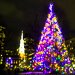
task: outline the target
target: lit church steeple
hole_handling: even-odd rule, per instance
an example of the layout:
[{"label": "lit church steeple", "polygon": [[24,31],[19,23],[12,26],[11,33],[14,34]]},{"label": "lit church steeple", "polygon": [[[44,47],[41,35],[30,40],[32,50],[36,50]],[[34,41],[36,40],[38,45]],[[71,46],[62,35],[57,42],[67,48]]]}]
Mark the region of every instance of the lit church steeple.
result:
[{"label": "lit church steeple", "polygon": [[24,49],[24,45],[23,34],[23,30],[22,30],[20,42],[19,53],[21,58],[24,58],[25,54]]}]

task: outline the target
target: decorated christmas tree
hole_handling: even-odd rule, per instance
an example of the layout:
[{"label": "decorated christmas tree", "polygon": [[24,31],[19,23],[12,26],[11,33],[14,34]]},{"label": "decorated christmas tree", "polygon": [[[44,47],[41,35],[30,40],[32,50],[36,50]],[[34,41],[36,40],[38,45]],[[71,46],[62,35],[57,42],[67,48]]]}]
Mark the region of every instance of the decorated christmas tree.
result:
[{"label": "decorated christmas tree", "polygon": [[33,70],[46,72],[50,72],[50,73],[55,71],[56,72],[61,72],[62,74],[65,73],[72,72],[73,68],[71,68],[71,64],[70,64],[71,62],[68,56],[68,52],[65,44],[65,40],[64,39],[60,28],[57,21],[57,18],[54,12],[53,11],[53,7],[52,9],[53,5],[54,4],[50,4],[49,9],[48,17],[45,23],[44,29],[43,29],[41,33],[41,37],[37,48],[36,51],[36,52],[33,58],[33,65],[32,63]]}]

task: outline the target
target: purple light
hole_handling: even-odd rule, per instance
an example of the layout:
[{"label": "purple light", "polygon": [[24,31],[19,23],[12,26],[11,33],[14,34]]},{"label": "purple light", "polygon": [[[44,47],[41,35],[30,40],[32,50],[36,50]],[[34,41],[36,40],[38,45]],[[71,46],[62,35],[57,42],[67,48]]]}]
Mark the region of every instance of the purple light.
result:
[{"label": "purple light", "polygon": [[12,58],[10,57],[6,59],[6,63],[8,64],[12,64],[13,62]]},{"label": "purple light", "polygon": [[[34,56],[33,61],[34,59],[33,66],[33,67],[35,71],[36,69],[41,71],[42,70],[48,72],[46,71],[51,72],[52,70],[52,69],[56,71],[59,70],[60,72],[61,67],[65,67],[65,64],[70,62],[70,60],[65,62],[66,57],[65,56],[63,53],[65,53],[67,51],[63,49],[66,48],[64,46],[65,44],[64,43],[64,40],[59,26],[57,22],[57,20],[56,16],[52,11],[53,4],[50,4],[49,11],[50,9],[50,14],[49,12],[48,17],[45,23],[45,26],[41,33],[41,38],[37,49],[36,50],[36,54]],[[44,53],[39,53],[42,51]],[[63,59],[62,61],[61,63],[61,59]],[[52,66],[49,65],[53,64],[52,65]],[[58,69],[59,66],[60,69]],[[63,44],[64,44],[63,46],[62,44]],[[54,54],[55,52],[55,56]],[[56,63],[56,67],[55,65]],[[63,57],[62,55],[63,54]],[[41,64],[43,65],[40,65]]]}]

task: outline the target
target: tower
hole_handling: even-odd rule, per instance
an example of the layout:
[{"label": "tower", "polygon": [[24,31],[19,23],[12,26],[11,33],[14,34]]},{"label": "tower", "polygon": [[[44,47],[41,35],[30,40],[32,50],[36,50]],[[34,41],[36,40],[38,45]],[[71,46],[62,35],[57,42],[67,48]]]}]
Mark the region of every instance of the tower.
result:
[{"label": "tower", "polygon": [[24,49],[24,43],[23,36],[23,32],[22,30],[20,42],[19,53],[21,58],[24,58],[25,54]]},{"label": "tower", "polygon": [[19,53],[20,58],[19,65],[20,68],[25,68],[26,59],[25,55],[24,44],[23,36],[23,32],[22,30],[20,42]]}]

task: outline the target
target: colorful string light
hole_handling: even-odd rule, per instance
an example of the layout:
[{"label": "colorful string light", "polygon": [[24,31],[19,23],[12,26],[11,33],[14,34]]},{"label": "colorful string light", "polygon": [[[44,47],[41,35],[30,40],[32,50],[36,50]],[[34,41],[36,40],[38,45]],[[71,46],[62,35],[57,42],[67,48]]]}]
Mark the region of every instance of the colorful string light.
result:
[{"label": "colorful string light", "polygon": [[41,33],[41,37],[40,40],[38,47],[36,51],[36,54],[34,55],[32,67],[33,67],[33,70],[38,70],[46,72],[50,72],[50,73],[55,70],[56,71],[58,71],[63,74],[71,72],[70,73],[74,72],[73,71],[73,68],[71,66],[71,62],[68,56],[68,53],[65,43],[62,33],[58,24],[56,16],[53,11],[52,6],[53,8],[53,4],[50,4],[49,8],[49,12],[48,17],[45,23],[45,26]]}]

